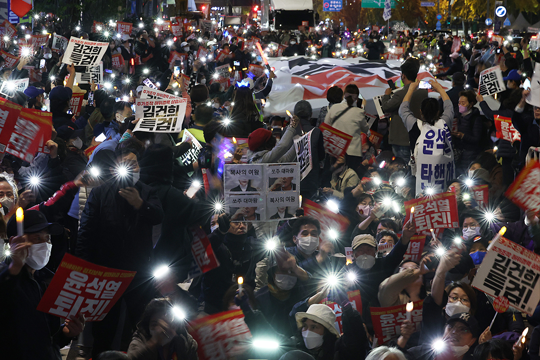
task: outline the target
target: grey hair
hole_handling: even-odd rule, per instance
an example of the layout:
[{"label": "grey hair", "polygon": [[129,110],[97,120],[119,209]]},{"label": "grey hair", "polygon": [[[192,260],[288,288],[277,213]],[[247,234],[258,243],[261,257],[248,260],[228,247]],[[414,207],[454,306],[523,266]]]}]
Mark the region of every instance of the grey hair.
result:
[{"label": "grey hair", "polygon": [[0,175],[0,182],[6,182],[11,186],[14,196],[14,203],[17,204],[18,198],[18,188],[14,181],[8,177],[6,176]]},{"label": "grey hair", "polygon": [[365,360],[384,360],[389,355],[394,355],[400,360],[406,360],[406,357],[404,355],[398,348],[394,347],[381,346],[374,349],[369,353]]}]

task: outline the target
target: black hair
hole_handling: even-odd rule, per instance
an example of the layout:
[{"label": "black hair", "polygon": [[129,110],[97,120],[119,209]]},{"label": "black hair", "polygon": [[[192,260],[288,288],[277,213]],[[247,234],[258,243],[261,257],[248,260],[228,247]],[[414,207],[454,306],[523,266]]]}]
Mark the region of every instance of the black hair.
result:
[{"label": "black hair", "polygon": [[[335,353],[335,348],[337,337],[336,335],[332,333],[323,325],[324,329],[323,342],[320,348],[323,355],[319,358],[327,358]],[[302,338],[301,332],[302,328],[298,329],[299,334],[299,338]],[[303,325],[307,319],[306,318],[300,319]],[[311,321],[318,322],[313,320]]]},{"label": "black hair", "polygon": [[131,153],[135,154],[139,160],[144,150],[144,145],[141,141],[134,137],[131,137],[118,145],[115,151],[115,155],[118,159],[118,157],[122,157]]},{"label": "black hair", "polygon": [[320,235],[321,229],[319,220],[315,219],[314,217],[308,216],[303,216],[305,217],[301,217],[297,220],[295,222],[293,226],[292,231],[293,236],[297,236],[302,226],[307,225],[315,225]]},{"label": "black hair", "polygon": [[506,109],[510,109],[513,110],[518,104],[521,101],[523,89],[522,88],[518,88],[511,91],[509,96],[504,100],[503,100],[502,104]]},{"label": "black hair", "polygon": [[377,233],[376,238],[377,244],[378,244],[381,239],[386,236],[391,236],[394,242],[394,245],[396,245],[399,240],[395,232],[390,230],[382,230],[378,235]]},{"label": "black hair", "polygon": [[230,115],[231,120],[250,121],[252,120],[254,115],[258,115],[259,112],[253,100],[252,92],[249,88],[245,87],[235,89],[234,100],[234,105]]},{"label": "black hair", "polygon": [[120,352],[122,351],[116,351],[112,350],[110,351],[106,351],[101,353],[98,358],[97,360],[127,360],[129,359],[127,355],[127,354]]},{"label": "black hair", "polygon": [[[395,233],[399,232],[398,231],[398,226],[395,221],[389,218],[382,218],[381,220],[380,218],[379,225],[385,226],[383,227],[390,229]],[[397,241],[396,242],[397,244]]]},{"label": "black hair", "polygon": [[221,84],[217,82],[215,82],[211,84],[209,89],[210,93],[216,93],[220,91],[220,88]]},{"label": "black hair", "polygon": [[199,84],[201,85],[196,85],[192,88],[190,92],[190,96],[191,100],[195,103],[200,103],[208,99],[209,94],[208,89],[205,85]]},{"label": "black hair", "polygon": [[339,103],[342,101],[343,97],[343,91],[340,87],[336,86],[332,86],[329,90],[328,88],[326,99],[332,104]]},{"label": "black hair", "polygon": [[477,103],[476,96],[475,92],[471,90],[464,90],[466,91],[462,91],[459,93],[459,97],[466,97],[470,105],[471,103],[471,107],[475,105]]},{"label": "black hair", "polygon": [[212,107],[202,104],[195,109],[195,122],[203,126],[207,124],[211,121],[212,121],[214,111]]},{"label": "black hair", "polygon": [[122,111],[127,107],[131,107],[131,103],[123,101],[119,101],[114,103],[113,112],[115,114]]},{"label": "black hair", "polygon": [[[477,163],[484,169],[485,169],[489,172],[490,172],[498,165],[499,165],[495,156],[493,153],[485,152],[481,152],[477,158],[469,165],[469,169],[472,164]],[[455,180],[458,181],[460,180]]]},{"label": "black hair", "polygon": [[437,99],[431,98],[425,98],[421,104],[421,108],[422,120],[433,126],[437,120],[439,116],[439,104]]},{"label": "black hair", "polygon": [[[149,327],[151,318],[156,315],[165,314],[172,310],[170,303],[166,298],[155,298],[150,301],[146,307],[144,312],[141,317],[141,319],[137,325],[138,332],[142,334],[147,339],[151,338],[150,329]],[[180,330],[183,323],[181,322],[177,322],[177,329]]]},{"label": "black hair", "polygon": [[400,69],[402,73],[408,80],[413,82],[416,81],[417,76],[420,68],[420,64],[418,59],[411,57],[410,57],[402,64]]},{"label": "black hair", "polygon": [[508,70],[519,70],[519,61],[516,59],[512,57],[507,57],[509,58],[505,58],[505,66],[506,66]]},{"label": "black hair", "polygon": [[211,142],[214,138],[223,128],[222,124],[216,120],[212,120],[204,126],[203,131],[204,136],[206,144],[210,144]]},{"label": "black hair", "polygon": [[[456,288],[459,288],[463,290],[466,294],[469,300],[470,304],[470,309],[469,313],[474,316],[477,308],[477,299],[476,294],[473,288],[469,285],[465,283],[458,281],[454,282],[453,282],[447,286],[445,290],[447,295],[448,296],[449,296],[452,290]],[[442,301],[445,301],[445,306],[446,304],[447,298]]]},{"label": "black hair", "polygon": [[[344,93],[348,93],[354,95],[359,95],[359,91],[358,87],[354,84],[350,84],[345,87]],[[354,101],[352,97],[348,96],[344,98],[346,100],[349,107],[350,107],[353,105]]]},{"label": "black hair", "polygon": [[514,357],[512,347],[509,343],[503,340],[499,339],[492,339],[488,341],[478,345],[474,351],[474,359],[479,360],[488,360],[489,358],[496,359],[513,359]]}]

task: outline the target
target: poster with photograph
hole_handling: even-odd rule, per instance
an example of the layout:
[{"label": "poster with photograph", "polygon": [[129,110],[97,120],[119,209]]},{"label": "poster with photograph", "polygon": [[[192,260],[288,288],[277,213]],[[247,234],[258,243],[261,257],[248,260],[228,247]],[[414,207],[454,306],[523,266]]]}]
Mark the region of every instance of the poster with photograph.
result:
[{"label": "poster with photograph", "polygon": [[227,166],[224,177],[224,186],[226,192],[235,193],[251,193],[264,191],[263,169],[264,165],[246,165],[248,164],[239,167],[233,166]]},{"label": "poster with photograph", "polygon": [[289,164],[268,164],[267,169],[267,174],[268,192],[272,192],[279,191],[284,192],[295,191],[299,190],[300,184],[298,173],[299,173],[298,166],[294,163]]},{"label": "poster with photograph", "polygon": [[266,219],[265,206],[265,198],[264,194],[246,194],[230,192],[225,198],[227,208],[232,221],[263,221]]},{"label": "poster with photograph", "polygon": [[293,218],[299,206],[299,200],[298,196],[296,192],[272,192],[267,194],[267,210],[268,220],[282,220],[284,219]]}]

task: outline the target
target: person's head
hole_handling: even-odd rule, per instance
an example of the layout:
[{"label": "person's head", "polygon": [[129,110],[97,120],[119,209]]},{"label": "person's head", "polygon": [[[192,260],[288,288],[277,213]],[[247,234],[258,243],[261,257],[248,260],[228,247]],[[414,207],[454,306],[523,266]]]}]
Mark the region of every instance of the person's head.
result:
[{"label": "person's head", "polygon": [[368,270],[372,268],[375,263],[375,257],[377,249],[377,243],[374,237],[368,234],[357,235],[353,240],[352,243],[353,256],[358,267],[362,269]]},{"label": "person's head", "polygon": [[212,107],[205,104],[200,104],[195,110],[195,118],[194,120],[197,125],[203,126],[207,125],[210,121],[212,121],[214,111]]},{"label": "person's head", "polygon": [[477,158],[471,164],[469,168],[469,177],[472,177],[472,172],[480,168],[486,169],[489,173],[490,172],[498,165],[499,165],[495,156],[493,153],[485,152],[481,152]]},{"label": "person's head", "polygon": [[336,340],[339,336],[339,334],[334,326],[336,316],[333,310],[325,304],[312,304],[306,312],[299,312],[295,314],[297,326],[301,331],[305,346],[310,350],[317,349],[325,346],[331,346],[332,350]]},{"label": "person's head", "polygon": [[213,120],[204,126],[203,131],[204,137],[206,144],[211,144],[216,135],[220,133],[223,129],[223,127],[222,123],[216,120]]},{"label": "person's head", "polygon": [[367,217],[370,213],[374,202],[373,198],[370,194],[364,193],[358,197],[357,212],[361,217]]},{"label": "person's head", "polygon": [[346,100],[349,107],[354,105],[357,101],[359,96],[359,91],[358,87],[354,84],[350,84],[345,87],[344,92],[344,99]]},{"label": "person's head", "polygon": [[504,71],[519,70],[520,65],[518,59],[511,57],[503,57],[504,61],[501,61],[500,66],[501,64],[501,70]]},{"label": "person's head", "polygon": [[445,313],[449,316],[459,313],[467,312],[474,316],[477,308],[477,300],[476,295],[473,288],[467,284],[457,281],[459,282],[453,282],[446,287],[446,293],[448,294],[447,303],[445,307]]},{"label": "person's head", "polygon": [[[236,222],[236,221],[230,223],[230,227],[228,232],[233,235],[245,235],[247,232],[247,223],[243,221]],[[246,208],[249,209],[251,208]]]},{"label": "person's head", "polygon": [[398,231],[398,226],[395,221],[389,218],[381,218],[377,227],[377,235],[381,233],[383,231],[391,231],[395,233],[399,232]]},{"label": "person's head", "polygon": [[338,86],[332,86],[327,92],[327,99],[330,104],[334,104],[339,103],[342,101],[343,97],[343,90]]},{"label": "person's head", "polygon": [[315,251],[319,244],[319,238],[321,229],[320,224],[318,220],[312,217],[308,216],[298,218],[295,222],[292,229],[293,241],[296,245],[299,250],[306,254],[311,255]]},{"label": "person's head", "polygon": [[407,163],[403,158],[399,157],[394,157],[388,166],[387,169],[390,174],[392,174],[398,171],[402,171],[406,169],[407,167]]},{"label": "person's head", "polygon": [[476,103],[476,95],[474,91],[470,90],[466,90],[459,93],[459,102],[458,100],[459,112],[462,114],[469,112]]},{"label": "person's head", "polygon": [[28,104],[29,108],[34,108],[39,110],[43,107],[44,91],[42,88],[38,88],[34,86],[30,86],[24,90],[24,94],[28,97]]},{"label": "person's head", "polygon": [[69,108],[69,103],[72,95],[72,91],[70,88],[62,86],[56,86],[49,92],[50,109],[53,114],[65,113]]},{"label": "person's head", "polygon": [[514,359],[512,345],[506,341],[501,339],[491,339],[475,347],[474,354],[474,360],[497,360]]},{"label": "person's head", "polygon": [[412,82],[416,81],[417,76],[420,68],[420,64],[418,59],[411,57],[409,57],[401,66],[401,71],[402,73],[401,78],[404,84],[406,85]]},{"label": "person's head", "polygon": [[157,331],[163,331],[160,325],[160,322],[165,322],[168,326],[174,330],[180,329],[183,325],[183,319],[176,319],[169,301],[165,298],[155,298],[150,301],[146,307],[140,321],[137,325],[137,329],[145,338],[150,339]]},{"label": "person's head", "polygon": [[294,111],[294,115],[298,116],[298,118],[306,120],[310,120],[312,113],[312,109],[311,105],[308,101],[304,100],[300,100],[295,104]]},{"label": "person's head", "polygon": [[253,94],[251,89],[247,87],[240,87],[235,90],[233,100],[234,104],[231,111],[231,120],[241,120],[245,121],[250,119],[253,114],[258,114],[258,110],[254,102],[253,98]]},{"label": "person's head", "polygon": [[468,350],[477,341],[479,329],[477,320],[470,314],[466,312],[461,313],[457,313],[449,318],[446,324],[443,338],[455,349],[460,348],[461,352],[459,353],[453,352],[458,357],[464,355]]},{"label": "person's head", "polygon": [[269,150],[273,149],[276,144],[276,138],[272,135],[272,131],[263,128],[259,128],[252,132],[248,137],[248,146],[251,151],[256,152],[265,150]]},{"label": "person's head", "polygon": [[461,72],[457,72],[453,74],[452,79],[452,86],[455,87],[460,87],[464,85],[466,80],[465,75]]},{"label": "person's head", "polygon": [[130,138],[119,145],[115,152],[117,164],[116,168],[111,170],[119,177],[123,177],[129,174],[135,175],[135,181],[138,177],[140,170],[138,160],[140,154],[143,149],[143,147],[138,140],[134,138]]},{"label": "person's head", "polygon": [[123,101],[119,101],[114,104],[114,110],[113,108],[114,116],[114,120],[118,123],[124,123],[125,119],[132,116],[133,115],[133,111],[131,107],[131,103]]},{"label": "person's head", "polygon": [[402,352],[398,348],[394,347],[381,346],[373,349],[368,355],[365,360],[406,360],[406,358]]},{"label": "person's head", "polygon": [[208,89],[205,85],[201,84],[197,85],[196,85],[191,89],[190,93],[190,97],[192,101],[196,104],[199,104],[204,102],[208,99],[209,95]]},{"label": "person's head", "polygon": [[398,238],[395,232],[394,232],[390,230],[384,230],[382,231],[377,233],[376,240],[378,244],[378,245],[387,244],[391,244],[393,247],[398,242]]},{"label": "person's head", "polygon": [[427,98],[422,101],[420,109],[421,111],[421,117],[423,121],[433,126],[439,117],[439,107],[438,100],[433,98]]},{"label": "person's head", "polygon": [[9,177],[0,176],[0,203],[3,208],[7,208],[6,214],[12,214],[15,212],[18,201],[18,195],[17,186]]},{"label": "person's head", "polygon": [[507,88],[512,90],[517,89],[519,88],[522,82],[522,78],[518,71],[519,70],[513,69],[508,74],[508,76],[504,77],[503,80],[507,82]]}]

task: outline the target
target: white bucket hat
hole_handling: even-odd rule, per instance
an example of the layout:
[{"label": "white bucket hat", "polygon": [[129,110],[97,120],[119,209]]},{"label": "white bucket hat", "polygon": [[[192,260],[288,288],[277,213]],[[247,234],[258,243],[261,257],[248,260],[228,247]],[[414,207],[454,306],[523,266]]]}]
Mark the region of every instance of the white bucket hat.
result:
[{"label": "white bucket hat", "polygon": [[325,327],[330,332],[340,338],[340,335],[334,325],[336,320],[336,316],[334,312],[331,308],[326,305],[322,304],[313,304],[308,308],[307,312],[299,312],[295,314],[296,323],[298,328],[301,328],[303,325],[302,320],[306,318],[318,323]]}]

